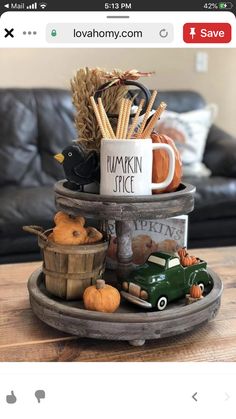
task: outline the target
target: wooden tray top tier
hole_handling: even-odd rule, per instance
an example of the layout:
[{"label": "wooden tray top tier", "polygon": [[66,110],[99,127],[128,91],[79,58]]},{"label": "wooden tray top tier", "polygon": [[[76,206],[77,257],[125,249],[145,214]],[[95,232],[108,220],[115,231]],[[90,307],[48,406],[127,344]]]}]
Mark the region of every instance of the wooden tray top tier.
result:
[{"label": "wooden tray top tier", "polygon": [[196,188],[189,184],[182,183],[176,192],[158,194],[147,196],[110,196],[74,191],[68,189],[63,186],[65,180],[55,183],[55,196],[57,208],[73,215],[83,215],[87,217],[102,220],[130,221],[142,219],[160,219],[167,218],[190,213],[194,207],[194,195]]},{"label": "wooden tray top tier", "polygon": [[194,329],[201,324],[214,318],[219,311],[222,291],[222,283],[217,274],[210,270],[208,271],[213,280],[213,288],[203,299],[186,306],[183,299],[169,304],[164,311],[144,311],[143,309],[123,301],[122,302],[117,312],[111,314],[85,310],[82,301],[64,301],[50,295],[45,288],[44,275],[40,268],[31,275],[28,284],[31,305],[34,312],[43,322],[59,330],[81,337],[85,337],[110,340],[127,340],[132,344],[139,345],[143,344],[147,339],[157,339],[180,334]]}]

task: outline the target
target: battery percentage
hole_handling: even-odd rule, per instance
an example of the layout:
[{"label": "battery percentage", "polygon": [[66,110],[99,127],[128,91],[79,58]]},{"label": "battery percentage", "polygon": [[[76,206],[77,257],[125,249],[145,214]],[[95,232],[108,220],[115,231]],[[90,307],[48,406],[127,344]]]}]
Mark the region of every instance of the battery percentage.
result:
[{"label": "battery percentage", "polygon": [[235,6],[230,2],[221,2],[219,3],[218,4],[218,8],[221,10],[230,10]]}]

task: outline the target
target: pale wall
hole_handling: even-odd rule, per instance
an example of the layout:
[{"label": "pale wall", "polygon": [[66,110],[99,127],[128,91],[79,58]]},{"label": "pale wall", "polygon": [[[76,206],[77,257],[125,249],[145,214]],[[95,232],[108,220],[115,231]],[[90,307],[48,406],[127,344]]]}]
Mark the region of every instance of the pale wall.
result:
[{"label": "pale wall", "polygon": [[207,73],[197,73],[195,69],[195,58],[197,50],[191,49],[158,49],[81,49],[1,49],[0,54],[0,87],[69,87],[69,81],[76,69],[85,66],[93,67],[98,66],[109,69],[116,68],[128,69],[135,68],[145,71],[155,70],[156,74],[151,78],[142,80],[150,87],[155,87],[159,89],[193,89],[203,94],[207,101],[217,103],[219,107],[218,125],[236,135],[236,87],[235,83],[236,65],[236,57],[235,50],[225,49],[208,49],[209,59],[209,68]]}]

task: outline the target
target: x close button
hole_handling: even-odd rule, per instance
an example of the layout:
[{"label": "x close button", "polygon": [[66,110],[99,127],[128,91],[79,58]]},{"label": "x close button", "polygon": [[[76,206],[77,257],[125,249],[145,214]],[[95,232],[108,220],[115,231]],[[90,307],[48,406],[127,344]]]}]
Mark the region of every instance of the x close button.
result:
[{"label": "x close button", "polygon": [[186,23],[183,27],[183,39],[185,43],[229,43],[231,40],[231,25],[228,23]]},{"label": "x close button", "polygon": [[13,31],[14,33],[14,28],[10,29],[5,28],[5,33],[6,31],[5,36],[6,39],[9,35],[11,38],[14,38]]}]

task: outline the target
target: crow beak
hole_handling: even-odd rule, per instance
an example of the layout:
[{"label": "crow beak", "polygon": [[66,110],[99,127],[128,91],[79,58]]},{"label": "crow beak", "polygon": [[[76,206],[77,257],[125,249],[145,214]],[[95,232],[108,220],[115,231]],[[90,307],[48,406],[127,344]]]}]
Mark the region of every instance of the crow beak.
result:
[{"label": "crow beak", "polygon": [[58,162],[62,164],[64,160],[64,158],[63,154],[59,153],[59,154],[54,155],[54,157]]}]

